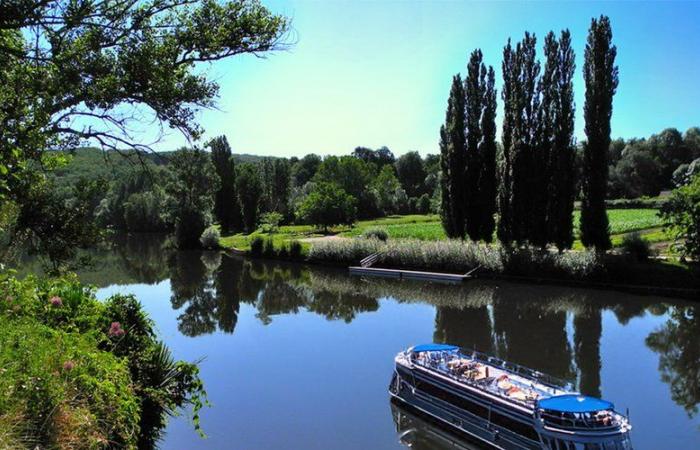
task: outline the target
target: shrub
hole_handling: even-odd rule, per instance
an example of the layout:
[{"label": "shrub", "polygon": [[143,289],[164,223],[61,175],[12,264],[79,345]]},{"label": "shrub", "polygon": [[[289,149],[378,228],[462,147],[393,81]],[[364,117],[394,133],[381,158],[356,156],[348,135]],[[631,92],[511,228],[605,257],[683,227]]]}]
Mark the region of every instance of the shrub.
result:
[{"label": "shrub", "polygon": [[[38,280],[31,276],[21,281],[0,273],[0,290],[3,294],[0,310],[0,367],[4,369],[0,382],[0,392],[13,394],[0,396],[0,427],[9,416],[21,427],[22,442],[30,442],[38,448],[106,448],[151,448],[160,437],[168,416],[174,414],[182,406],[193,405],[193,416],[198,429],[198,411],[205,402],[205,394],[195,365],[173,360],[165,346],[157,340],[152,322],[134,297],[117,295],[102,303],[95,298],[94,290],[80,284],[74,276],[48,280]],[[1,448],[14,448],[13,436],[0,429]]]},{"label": "shrub", "polygon": [[295,240],[290,242],[289,249],[289,256],[293,259],[301,259],[303,253],[302,244],[298,241]]},{"label": "shrub", "polygon": [[279,226],[283,219],[283,215],[278,212],[269,212],[262,215],[261,220],[261,227],[263,232],[270,234],[276,233],[279,229]]},{"label": "shrub", "polygon": [[250,252],[251,256],[259,257],[263,255],[264,240],[263,238],[259,236],[255,236],[252,240],[250,246]]},{"label": "shrub", "polygon": [[362,233],[362,237],[369,239],[377,239],[384,242],[389,238],[387,231],[385,229],[373,227],[366,230]]},{"label": "shrub", "polygon": [[200,242],[202,246],[206,249],[215,249],[219,248],[219,244],[220,236],[219,230],[213,226],[206,228],[200,237]]},{"label": "shrub", "polygon": [[263,256],[270,258],[274,257],[276,254],[273,241],[272,239],[267,239],[264,241],[263,252]]},{"label": "shrub", "polygon": [[621,247],[623,253],[633,257],[639,261],[646,261],[651,255],[651,250],[649,242],[645,239],[638,232],[634,232],[624,235]]}]

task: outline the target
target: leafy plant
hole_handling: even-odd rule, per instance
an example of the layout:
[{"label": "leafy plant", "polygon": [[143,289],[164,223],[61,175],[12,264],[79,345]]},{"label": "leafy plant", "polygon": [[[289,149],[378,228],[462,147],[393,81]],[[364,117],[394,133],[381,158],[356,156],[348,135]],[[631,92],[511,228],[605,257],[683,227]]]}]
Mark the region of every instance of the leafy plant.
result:
[{"label": "leafy plant", "polygon": [[640,261],[644,261],[648,259],[651,254],[650,243],[637,232],[633,232],[625,235],[623,238],[621,247],[622,247],[622,252],[629,255]]},{"label": "leafy plant", "polygon": [[388,234],[386,230],[382,228],[378,228],[369,228],[363,232],[362,237],[369,239],[376,239],[385,242],[389,238]]}]

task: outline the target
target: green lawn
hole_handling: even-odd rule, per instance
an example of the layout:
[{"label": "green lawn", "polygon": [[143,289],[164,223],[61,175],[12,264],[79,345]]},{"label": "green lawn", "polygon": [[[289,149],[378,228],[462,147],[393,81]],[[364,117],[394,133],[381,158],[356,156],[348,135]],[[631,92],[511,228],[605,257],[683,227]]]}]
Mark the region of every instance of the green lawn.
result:
[{"label": "green lawn", "polygon": [[[337,227],[329,230],[331,234],[336,234],[343,237],[358,237],[367,229],[376,227],[385,229],[391,239],[410,238],[425,240],[438,240],[446,238],[438,215],[406,215],[404,216],[392,216],[371,220],[365,220],[356,222],[353,227]],[[654,243],[668,241],[667,237],[661,229],[662,223],[657,215],[658,211],[653,209],[612,209],[607,211],[610,223],[611,237],[614,246],[619,246],[625,233],[640,231],[645,238]],[[279,232],[269,235],[260,231],[247,235],[241,233],[221,238],[221,244],[226,247],[246,250],[250,249],[250,240],[256,236],[272,237],[276,247],[288,241],[324,236],[310,225],[281,226]],[[580,221],[580,211],[574,211],[574,220],[577,231]],[[582,248],[580,242],[576,241],[573,248]]]}]

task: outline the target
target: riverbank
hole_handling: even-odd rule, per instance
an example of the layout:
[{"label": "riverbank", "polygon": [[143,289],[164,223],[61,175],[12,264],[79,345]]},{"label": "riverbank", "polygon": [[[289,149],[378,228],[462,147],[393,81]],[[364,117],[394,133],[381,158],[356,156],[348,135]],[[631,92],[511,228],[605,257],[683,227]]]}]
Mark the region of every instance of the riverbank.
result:
[{"label": "riverbank", "polygon": [[151,448],[161,438],[168,416],[187,404],[193,407],[195,424],[198,428],[197,412],[205,402],[205,395],[196,365],[174,360],[166,346],[157,339],[153,323],[133,296],[114,295],[104,302],[97,301],[93,289],[80,283],[75,276],[52,279],[41,279],[30,276],[22,281],[7,273],[0,275],[0,393],[0,449],[47,448],[104,449],[117,447],[126,449]]}]

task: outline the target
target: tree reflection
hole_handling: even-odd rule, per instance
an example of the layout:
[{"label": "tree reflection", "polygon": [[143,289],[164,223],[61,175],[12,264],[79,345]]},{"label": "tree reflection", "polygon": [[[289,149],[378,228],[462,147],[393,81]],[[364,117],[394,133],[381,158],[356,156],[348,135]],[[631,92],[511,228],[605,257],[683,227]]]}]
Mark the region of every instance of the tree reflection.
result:
[{"label": "tree reflection", "polygon": [[492,329],[488,308],[485,306],[475,308],[466,308],[462,309],[451,307],[438,307],[436,311],[434,338],[435,342],[449,343],[467,349],[473,349],[491,354],[493,352]]},{"label": "tree reflection", "polygon": [[502,359],[524,365],[570,382],[575,378],[572,361],[573,353],[567,337],[566,324],[566,311],[556,307],[558,298],[540,299],[535,295],[528,295],[525,291],[530,288],[510,287],[498,290],[494,298],[493,315],[496,354]]},{"label": "tree reflection", "polygon": [[659,354],[659,369],[662,380],[670,385],[672,398],[676,403],[684,408],[690,417],[697,414],[700,401],[700,320],[698,306],[675,306],[670,312],[668,321],[659,329],[649,335],[646,339],[647,346]]},{"label": "tree reflection", "polygon": [[178,316],[178,330],[186,336],[196,336],[207,333],[213,333],[216,329],[216,299],[212,280],[205,264],[202,259],[202,252],[188,251],[179,251],[173,253],[170,259],[171,302],[174,309],[178,310],[185,307],[184,311]]},{"label": "tree reflection", "polygon": [[596,308],[588,308],[590,309],[575,314],[573,322],[574,326],[574,336],[575,358],[576,364],[580,372],[579,385],[579,390],[584,394],[601,398],[601,374],[600,341],[602,333],[602,319],[601,310]]}]

